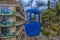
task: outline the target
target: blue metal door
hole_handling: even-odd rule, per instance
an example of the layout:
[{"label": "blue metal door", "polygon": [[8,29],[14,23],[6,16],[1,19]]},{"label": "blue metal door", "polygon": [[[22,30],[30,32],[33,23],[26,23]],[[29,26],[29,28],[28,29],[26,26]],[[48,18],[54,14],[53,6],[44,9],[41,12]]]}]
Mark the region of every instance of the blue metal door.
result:
[{"label": "blue metal door", "polygon": [[[35,9],[29,9],[26,11],[26,14],[27,14],[27,19],[25,25],[26,34],[27,34],[27,36],[36,36],[40,34],[41,24],[40,24],[40,11]],[[32,21],[32,17],[33,15],[32,14],[34,14],[34,19],[35,19],[35,21]],[[36,22],[36,15],[38,16],[38,21]],[[29,23],[27,23],[29,21]],[[28,18],[28,17],[30,17]],[[29,15],[28,14],[29,14]],[[30,20],[30,21],[29,20]]]}]

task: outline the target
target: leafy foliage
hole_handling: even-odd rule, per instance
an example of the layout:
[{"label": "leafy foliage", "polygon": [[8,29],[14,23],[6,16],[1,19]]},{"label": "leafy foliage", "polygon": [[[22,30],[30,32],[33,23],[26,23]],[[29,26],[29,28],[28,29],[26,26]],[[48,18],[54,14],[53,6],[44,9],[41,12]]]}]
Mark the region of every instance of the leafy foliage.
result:
[{"label": "leafy foliage", "polygon": [[41,30],[42,34],[48,36],[50,33],[48,30]]},{"label": "leafy foliage", "polygon": [[[45,12],[41,12],[41,20],[42,20],[42,23],[43,25],[46,25],[42,27],[42,30],[41,30],[42,34],[44,34],[44,35],[49,35],[50,33],[51,35],[60,35],[60,31],[59,30],[60,30],[60,24],[59,23],[60,22],[60,4],[56,5],[56,9],[52,10],[48,7],[48,9]],[[50,23],[50,27],[48,23]],[[48,27],[46,28],[46,26]],[[48,4],[49,5],[49,4]],[[48,26],[47,25],[48,25]]]}]

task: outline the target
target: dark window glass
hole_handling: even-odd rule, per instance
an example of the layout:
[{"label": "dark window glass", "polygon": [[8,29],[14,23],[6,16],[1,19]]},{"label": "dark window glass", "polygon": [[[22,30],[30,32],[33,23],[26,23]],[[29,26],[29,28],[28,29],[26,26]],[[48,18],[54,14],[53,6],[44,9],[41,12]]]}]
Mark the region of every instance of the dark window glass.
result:
[{"label": "dark window glass", "polygon": [[9,33],[9,28],[5,27],[1,27],[1,34],[7,35],[5,34]]},{"label": "dark window glass", "polygon": [[32,21],[34,22],[38,22],[38,14],[34,14],[33,12],[32,17]]},{"label": "dark window glass", "polygon": [[6,16],[2,16],[1,20],[1,24],[6,25],[8,24],[8,19],[10,18]]},{"label": "dark window glass", "polygon": [[17,7],[16,5],[16,10],[17,12],[21,12],[20,7]]}]

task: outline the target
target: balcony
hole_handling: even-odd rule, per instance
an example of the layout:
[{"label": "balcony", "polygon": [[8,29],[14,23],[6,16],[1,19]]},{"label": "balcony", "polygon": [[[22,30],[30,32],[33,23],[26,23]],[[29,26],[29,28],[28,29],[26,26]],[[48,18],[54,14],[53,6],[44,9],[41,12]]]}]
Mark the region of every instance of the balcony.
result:
[{"label": "balcony", "polygon": [[16,21],[16,26],[21,25],[25,24],[24,23],[24,21],[22,20],[20,21]]},{"label": "balcony", "polygon": [[12,33],[0,34],[0,38],[11,38],[15,36],[15,32]]},{"label": "balcony", "polygon": [[20,13],[16,12],[16,16],[21,18],[24,19],[24,15],[23,15]]},{"label": "balcony", "polygon": [[15,22],[2,22],[4,23],[0,23],[0,27],[11,26],[15,26]]},{"label": "balcony", "polygon": [[0,15],[15,15],[16,13],[16,12],[11,10],[10,12],[6,13],[4,13],[0,12]]}]

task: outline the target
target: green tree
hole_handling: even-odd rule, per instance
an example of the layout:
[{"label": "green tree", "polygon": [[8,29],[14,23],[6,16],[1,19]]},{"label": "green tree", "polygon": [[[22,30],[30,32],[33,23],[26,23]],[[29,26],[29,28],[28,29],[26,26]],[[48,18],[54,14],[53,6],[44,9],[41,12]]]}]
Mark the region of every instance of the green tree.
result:
[{"label": "green tree", "polygon": [[50,9],[50,0],[48,0],[48,9]]}]

